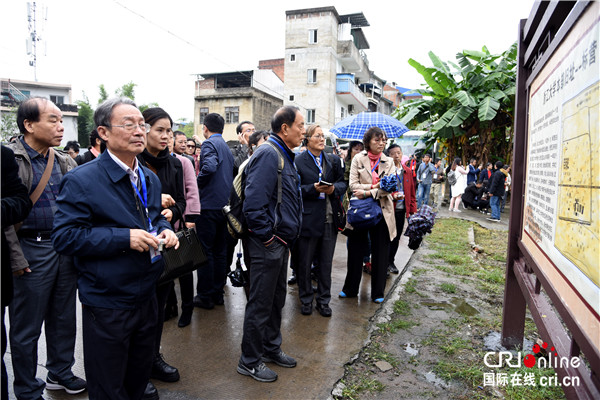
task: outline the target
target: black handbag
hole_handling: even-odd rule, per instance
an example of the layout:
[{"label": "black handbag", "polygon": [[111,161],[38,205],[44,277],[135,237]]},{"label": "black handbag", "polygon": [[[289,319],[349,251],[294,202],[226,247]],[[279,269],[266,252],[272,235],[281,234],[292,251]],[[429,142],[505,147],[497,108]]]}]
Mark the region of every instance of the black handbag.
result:
[{"label": "black handbag", "polygon": [[207,262],[207,257],[202,245],[194,229],[190,229],[185,227],[176,233],[179,240],[179,247],[176,251],[173,247],[161,251],[164,262],[164,270],[158,281],[159,285],[167,283],[197,269]]},{"label": "black handbag", "polygon": [[378,224],[382,217],[382,210],[378,202],[371,197],[362,199],[354,198],[350,198],[350,204],[347,213],[347,221],[353,228],[360,229],[367,229]]}]

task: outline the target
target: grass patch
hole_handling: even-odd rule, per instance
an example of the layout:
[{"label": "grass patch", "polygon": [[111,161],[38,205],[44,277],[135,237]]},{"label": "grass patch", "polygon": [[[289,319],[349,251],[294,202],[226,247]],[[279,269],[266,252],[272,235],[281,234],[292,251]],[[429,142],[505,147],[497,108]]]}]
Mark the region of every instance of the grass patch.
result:
[{"label": "grass patch", "polygon": [[454,355],[457,351],[465,349],[472,349],[470,342],[460,337],[455,337],[451,338],[450,337],[448,342],[440,347],[447,355]]},{"label": "grass patch", "polygon": [[411,314],[411,307],[409,302],[404,300],[397,300],[394,304],[393,309],[394,313],[405,316]]},{"label": "grass patch", "polygon": [[453,271],[450,267],[446,266],[438,265],[436,265],[433,267],[439,270],[450,274],[454,272]]},{"label": "grass patch", "polygon": [[499,284],[503,285],[505,281],[505,276],[504,272],[498,268],[496,268],[491,270],[481,269],[476,275],[478,278],[486,282],[494,284]]},{"label": "grass patch", "polygon": [[415,268],[411,270],[411,271],[414,276],[419,276],[425,273],[426,271],[426,269],[424,268]]},{"label": "grass patch", "polygon": [[445,283],[440,284],[440,289],[445,292],[448,293],[456,293],[456,285],[449,283],[443,282]]},{"label": "grass patch", "polygon": [[359,400],[359,393],[366,392],[374,393],[381,392],[385,387],[385,385],[379,381],[375,379],[370,379],[365,376],[360,376],[356,382],[349,382],[344,380],[340,381],[346,386],[342,391],[342,398],[350,400]]},{"label": "grass patch", "polygon": [[405,291],[408,293],[416,293],[416,286],[417,282],[415,279],[411,278],[409,278],[405,285]]},{"label": "grass patch", "polygon": [[394,333],[400,330],[407,330],[415,326],[419,325],[419,323],[414,321],[410,321],[399,319],[397,319],[390,322],[385,323],[381,323],[377,325],[379,329],[382,333]]}]

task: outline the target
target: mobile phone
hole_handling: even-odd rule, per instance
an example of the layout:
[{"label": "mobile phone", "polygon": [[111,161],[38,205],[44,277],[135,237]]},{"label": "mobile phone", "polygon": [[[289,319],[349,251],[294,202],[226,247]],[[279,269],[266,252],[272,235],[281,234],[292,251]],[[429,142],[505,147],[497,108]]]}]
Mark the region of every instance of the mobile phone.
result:
[{"label": "mobile phone", "polygon": [[333,184],[325,181],[319,181],[318,185],[325,186],[333,186]]}]

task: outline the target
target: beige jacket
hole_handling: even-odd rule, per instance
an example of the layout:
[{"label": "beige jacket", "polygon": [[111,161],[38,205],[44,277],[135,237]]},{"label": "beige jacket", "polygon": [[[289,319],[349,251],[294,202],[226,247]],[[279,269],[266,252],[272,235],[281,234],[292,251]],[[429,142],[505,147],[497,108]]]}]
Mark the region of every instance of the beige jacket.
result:
[{"label": "beige jacket", "polygon": [[[389,230],[391,241],[395,238],[397,234],[396,229],[393,200],[390,194],[380,189],[371,189],[372,182],[371,167],[369,158],[366,151],[362,151],[353,158],[350,171],[349,184],[350,191],[361,189],[370,192],[370,196],[379,201],[382,209],[382,213]],[[393,159],[382,153],[378,171],[380,177],[394,173],[394,164]]]}]

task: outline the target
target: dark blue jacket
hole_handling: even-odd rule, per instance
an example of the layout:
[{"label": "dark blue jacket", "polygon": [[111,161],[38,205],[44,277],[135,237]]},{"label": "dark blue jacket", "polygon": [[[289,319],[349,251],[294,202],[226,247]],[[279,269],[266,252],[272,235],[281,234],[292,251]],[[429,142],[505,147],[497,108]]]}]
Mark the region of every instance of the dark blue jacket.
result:
[{"label": "dark blue jacket", "polygon": [[[301,184],[303,203],[302,223],[301,236],[306,237],[321,237],[323,234],[326,215],[326,199],[319,199],[320,193],[314,188],[314,183],[319,182],[319,170],[308,149],[296,157],[295,161],[301,180]],[[332,207],[333,213],[340,212],[342,207],[340,197],[343,196],[347,188],[347,184],[344,180],[344,170],[341,165],[339,157],[322,152],[323,158],[323,168],[324,172],[321,178],[322,181],[333,183],[335,188],[333,192],[329,197]]]},{"label": "dark blue jacket", "polygon": [[470,163],[468,166],[467,182],[467,186],[468,185],[473,182],[476,182],[479,174],[481,172],[480,169],[473,167]]},{"label": "dark blue jacket", "polygon": [[232,153],[220,134],[214,134],[202,143],[200,159],[200,164],[201,168],[197,180],[199,189],[201,205],[201,210],[221,210],[228,202],[233,180],[233,165],[234,161]]},{"label": "dark blue jacket", "polygon": [[[113,161],[108,152],[104,152],[98,158],[67,173],[61,182],[52,235],[53,246],[58,253],[73,256],[78,273],[78,287],[81,304],[112,309],[132,309],[147,301],[155,291],[157,281],[164,268],[162,260],[151,264],[150,252],[140,252],[130,249],[130,229],[146,229],[147,222],[129,177],[123,169]],[[161,185],[157,176],[147,168],[140,166],[144,172],[148,193],[148,209],[152,225],[158,229],[158,234],[171,226],[161,214]]]},{"label": "dark blue jacket", "polygon": [[[294,154],[277,135],[273,133],[269,140],[275,143],[275,148],[267,144],[261,145],[252,156],[245,168],[246,179],[243,210],[249,231],[263,242],[271,240],[274,235],[278,236],[290,247],[299,235],[302,222],[302,201],[297,170],[294,164]],[[279,145],[283,150],[284,167],[282,171],[282,203],[277,208],[277,191],[279,156]]]}]

